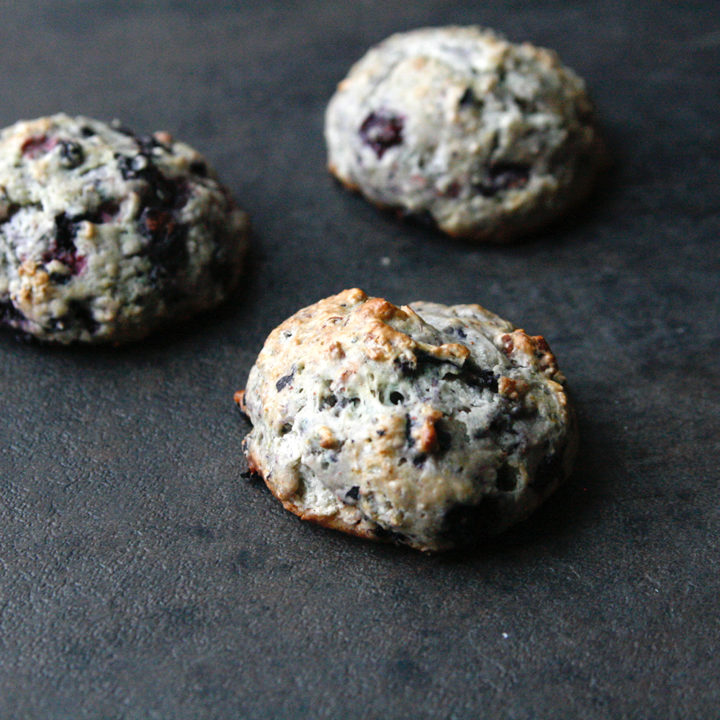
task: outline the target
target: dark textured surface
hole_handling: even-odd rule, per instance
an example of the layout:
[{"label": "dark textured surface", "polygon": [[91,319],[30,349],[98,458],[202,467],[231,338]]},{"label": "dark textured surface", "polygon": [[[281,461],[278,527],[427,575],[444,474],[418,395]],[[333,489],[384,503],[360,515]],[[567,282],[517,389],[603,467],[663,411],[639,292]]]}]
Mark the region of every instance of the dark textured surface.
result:
[{"label": "dark textured surface", "polygon": [[[711,718],[720,704],[718,580],[719,320],[720,17],[716,2],[388,2],[2,2],[0,124],[62,110],[121,120],[143,132],[165,127],[208,154],[255,222],[255,244],[244,290],[222,311],[141,345],[118,350],[53,349],[17,343],[9,333],[0,334],[0,716],[4,718],[577,718]],[[352,539],[304,524],[287,514],[261,485],[244,479],[240,440],[248,426],[231,403],[268,331],[298,307],[355,284],[394,301],[478,302],[548,338],[572,384],[584,439],[574,479],[532,519],[477,554],[435,558]],[[599,107],[616,163],[604,186],[578,216],[520,246],[502,249],[451,244],[426,229],[403,226],[338,188],[323,171],[322,113],[335,84],[368,46],[395,30],[454,22],[478,22],[555,49],[586,78]]]}]

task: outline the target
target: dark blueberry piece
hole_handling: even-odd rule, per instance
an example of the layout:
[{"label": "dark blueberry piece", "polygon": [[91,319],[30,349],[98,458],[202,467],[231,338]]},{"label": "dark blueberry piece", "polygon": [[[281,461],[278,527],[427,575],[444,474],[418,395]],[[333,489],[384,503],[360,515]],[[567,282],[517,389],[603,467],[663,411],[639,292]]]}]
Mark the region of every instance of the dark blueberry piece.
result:
[{"label": "dark blueberry piece", "polygon": [[478,505],[471,505],[458,503],[450,507],[445,513],[440,532],[440,537],[448,543],[460,547],[470,545],[475,542],[483,535],[494,530],[498,520],[498,503],[496,499],[489,497],[484,497]]},{"label": "dark blueberry piece", "polygon": [[84,162],[85,156],[82,146],[77,142],[70,140],[64,140],[60,142],[61,166],[67,169],[73,169],[79,166]]},{"label": "dark blueberry piece", "polygon": [[437,222],[432,214],[429,210],[425,209],[424,210],[411,212],[410,211],[402,213],[402,218],[412,224],[435,230],[437,229]]},{"label": "dark blueberry piece", "polygon": [[55,235],[48,250],[42,254],[43,262],[47,263],[53,260],[57,260],[67,266],[73,274],[77,274],[83,270],[86,262],[84,256],[78,255],[74,239],[77,227],[76,218],[69,217],[66,213],[61,213],[55,216]]},{"label": "dark blueberry piece", "polygon": [[96,210],[85,214],[82,218],[96,224],[101,224],[109,222],[116,216],[119,211],[119,204],[113,200],[105,200],[100,204]]},{"label": "dark blueberry piece", "polygon": [[123,179],[128,180],[140,178],[142,172],[146,166],[147,159],[144,155],[132,156],[117,154],[116,157],[119,169],[122,175]]},{"label": "dark blueberry piece", "polygon": [[10,220],[13,216],[20,209],[19,205],[15,203],[9,202],[5,199],[0,199],[0,224],[4,223]]},{"label": "dark blueberry piece", "polygon": [[162,236],[172,232],[175,224],[171,213],[167,210],[154,207],[146,207],[143,211],[141,216],[142,234],[153,242],[160,240]]},{"label": "dark blueberry piece", "polygon": [[[457,366],[454,364],[427,353],[420,348],[416,348],[416,353],[418,366],[423,365],[427,367],[437,368],[440,366],[445,366],[452,365],[452,370],[458,372]],[[465,363],[467,367],[469,361]]]},{"label": "dark blueberry piece", "polygon": [[510,415],[505,413],[501,410],[499,410],[490,424],[490,429],[495,432],[502,432],[510,430],[512,426]]},{"label": "dark blueberry piece", "polygon": [[459,197],[461,193],[463,188],[461,184],[457,181],[453,181],[441,195],[445,197],[454,198],[452,199]]},{"label": "dark blueberry piece", "polygon": [[416,467],[422,467],[425,463],[427,459],[427,455],[425,453],[421,453],[413,457],[413,465]]},{"label": "dark blueberry piece", "polygon": [[283,436],[289,433],[292,429],[292,423],[284,423],[281,427],[279,431],[280,436]]},{"label": "dark blueberry piece", "polygon": [[492,425],[477,429],[473,434],[473,439],[481,439],[489,436]]},{"label": "dark blueberry piece", "polygon": [[378,540],[389,541],[397,543],[400,543],[406,539],[406,536],[398,532],[378,526],[373,529],[373,533]]},{"label": "dark blueberry piece", "polygon": [[445,540],[450,542],[455,545],[466,545],[472,542],[477,536],[477,528],[478,524],[477,511],[478,507],[462,504],[457,504],[450,507],[444,516],[440,534]]},{"label": "dark blueberry piece", "polygon": [[449,326],[445,328],[444,327],[443,332],[449,334],[456,334],[462,339],[466,339],[467,335],[465,331],[462,327],[457,327]]},{"label": "dark blueberry piece", "polygon": [[522,112],[527,113],[534,112],[536,109],[535,103],[531,100],[523,98],[515,97],[515,101],[518,107]]},{"label": "dark blueberry piece", "polygon": [[5,300],[0,300],[0,324],[12,324],[25,319],[22,314],[9,299]]},{"label": "dark blueberry piece", "polygon": [[320,401],[319,408],[322,410],[327,408],[331,408],[335,406],[337,402],[337,398],[334,394],[330,394],[323,397]]},{"label": "dark blueberry piece", "polygon": [[509,430],[511,426],[510,421],[510,416],[506,413],[500,410],[494,417],[487,427],[478,429],[473,436],[476,439],[480,439],[484,437],[488,437],[491,433],[501,433]]},{"label": "dark blueberry piece", "polygon": [[498,489],[504,492],[508,492],[514,490],[517,484],[517,477],[513,469],[508,464],[504,464],[497,469],[495,484]]},{"label": "dark blueberry piece", "polygon": [[469,107],[475,105],[482,105],[482,100],[476,96],[472,88],[468,86],[459,100],[459,107],[464,108]]},{"label": "dark blueberry piece", "polygon": [[173,195],[173,208],[180,209],[186,204],[191,194],[191,188],[185,181],[178,179],[169,181],[172,187]]},{"label": "dark blueberry piece", "polygon": [[82,137],[87,138],[95,135],[96,133],[92,128],[86,125],[82,127],[81,126],[80,130]]},{"label": "dark blueberry piece", "polygon": [[70,306],[73,313],[77,321],[81,323],[86,330],[92,335],[96,333],[100,326],[98,322],[94,318],[90,309],[88,306],[78,301],[73,301]]},{"label": "dark blueberry piece", "polygon": [[402,375],[409,376],[413,374],[417,368],[417,360],[413,357],[412,359],[400,356],[402,357],[396,357],[393,364],[399,371]]},{"label": "dark blueberry piece", "polygon": [[289,374],[280,378],[276,383],[276,389],[279,393],[281,391],[288,385],[292,382],[294,375],[294,369]]},{"label": "dark blueberry piece", "polygon": [[493,372],[479,367],[470,362],[466,362],[463,366],[462,371],[462,376],[470,385],[482,388],[486,388],[495,393],[498,391],[498,381]]},{"label": "dark blueberry piece", "polygon": [[360,403],[360,399],[356,397],[349,398],[347,397],[341,397],[337,404],[339,408],[344,408],[351,404],[354,407]]},{"label": "dark blueberry piece", "polygon": [[76,326],[86,330],[90,335],[94,335],[99,327],[99,323],[93,319],[92,313],[88,305],[82,301],[78,300],[72,300],[68,306],[68,312],[63,316],[51,322],[50,330],[55,331],[68,329],[69,327]]},{"label": "dark blueberry piece", "polygon": [[115,155],[122,177],[126,180],[144,180],[148,186],[142,190],[141,203],[146,207],[178,208],[185,204],[188,194],[188,189],[183,183],[167,178],[155,165],[149,153],[140,153],[133,156],[128,156],[119,154]]},{"label": "dark blueberry piece", "polygon": [[359,486],[353,486],[346,492],[345,497],[347,501],[347,499],[355,501],[359,498]]},{"label": "dark blueberry piece", "polygon": [[405,427],[405,434],[406,440],[408,447],[412,447],[415,443],[414,439],[411,432],[412,428],[412,421],[410,415],[406,413],[405,420],[406,418]]},{"label": "dark blueberry piece", "polygon": [[74,239],[76,228],[74,220],[65,213],[61,213],[55,216],[55,247],[59,251],[75,252],[75,248]]},{"label": "dark blueberry piece", "polygon": [[529,484],[537,491],[542,491],[561,477],[562,473],[562,459],[563,451],[555,453],[549,453],[541,460],[536,469],[533,477]]},{"label": "dark blueberry piece", "polygon": [[88,221],[96,224],[100,224],[111,221],[118,212],[119,208],[118,204],[112,200],[106,200],[99,205],[97,209],[83,213],[78,215],[70,216],[64,213],[58,214],[55,219],[55,224],[56,228],[55,239],[56,247],[60,250],[64,250],[68,252],[75,252],[74,238],[76,234],[78,224],[84,221]]},{"label": "dark blueberry piece", "polygon": [[493,197],[499,193],[524,187],[528,183],[530,172],[530,166],[525,164],[517,163],[504,162],[495,164],[487,170],[485,178],[476,187],[482,195],[486,197]]},{"label": "dark blueberry piece", "polygon": [[377,431],[377,435],[380,437],[383,437],[386,433],[386,431],[382,429]]},{"label": "dark blueberry piece", "polygon": [[63,274],[55,272],[49,273],[49,278],[52,283],[56,285],[64,285],[68,283],[71,279],[73,275],[67,274]]},{"label": "dark blueberry piece", "polygon": [[389,399],[391,403],[396,405],[402,403],[405,399],[403,395],[396,391],[390,393]]},{"label": "dark blueberry piece", "polygon": [[518,402],[516,402],[510,406],[508,412],[510,417],[517,419],[530,417],[537,414],[537,407],[532,406],[528,407]]},{"label": "dark blueberry piece", "polygon": [[144,203],[148,206],[159,206],[168,208],[173,207],[177,208],[182,206],[186,199],[179,184],[165,177],[155,166],[151,166],[143,179],[146,179],[150,186],[143,198]]},{"label": "dark blueberry piece", "polygon": [[150,274],[151,280],[155,282],[166,280],[187,265],[188,253],[186,242],[188,225],[176,223],[171,212],[155,207],[146,207],[142,213],[139,223],[141,233],[150,241],[146,252],[153,265]]},{"label": "dark blueberry piece", "polygon": [[381,158],[388,149],[403,142],[403,135],[404,119],[400,116],[385,111],[371,112],[363,122],[360,128],[360,136],[364,143],[373,149],[377,157]]},{"label": "dark blueberry piece", "polygon": [[437,447],[436,454],[444,454],[451,447],[452,441],[452,436],[450,432],[442,421],[439,421],[435,423],[434,427],[437,440]]},{"label": "dark blueberry piece", "polygon": [[203,161],[195,160],[190,163],[189,168],[191,173],[200,177],[206,177],[208,173],[207,165]]}]

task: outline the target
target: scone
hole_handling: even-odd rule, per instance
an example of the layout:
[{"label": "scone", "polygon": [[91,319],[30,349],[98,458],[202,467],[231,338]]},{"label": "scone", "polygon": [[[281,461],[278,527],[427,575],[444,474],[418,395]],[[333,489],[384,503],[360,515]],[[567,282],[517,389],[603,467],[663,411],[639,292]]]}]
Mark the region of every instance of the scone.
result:
[{"label": "scone", "polygon": [[111,126],[91,118],[57,115],[18,123],[0,132],[0,322],[43,340],[60,342],[117,343],[138,339],[164,323],[184,318],[221,302],[238,282],[247,241],[248,221],[201,154],[163,132],[141,137],[118,125]]},{"label": "scone", "polygon": [[601,164],[603,153],[592,106],[582,80],[571,70],[563,66],[554,52],[527,44],[513,44],[489,30],[477,27],[443,27],[421,29],[392,36],[368,51],[341,82],[327,109],[325,125],[329,169],[346,187],[357,190],[378,206],[398,209],[404,214],[428,218],[449,235],[480,241],[509,241],[550,221],[587,194]]},{"label": "scone", "polygon": [[544,338],[529,335],[478,305],[447,306],[419,301],[402,308],[353,288],[297,312],[271,332],[250,373],[245,391],[235,396],[254,426],[243,442],[251,470],[258,472],[285,508],[307,520],[367,538],[388,539],[428,552],[469,544],[482,537],[496,533],[528,515],[568,476],[576,444],[575,425],[563,377]]}]

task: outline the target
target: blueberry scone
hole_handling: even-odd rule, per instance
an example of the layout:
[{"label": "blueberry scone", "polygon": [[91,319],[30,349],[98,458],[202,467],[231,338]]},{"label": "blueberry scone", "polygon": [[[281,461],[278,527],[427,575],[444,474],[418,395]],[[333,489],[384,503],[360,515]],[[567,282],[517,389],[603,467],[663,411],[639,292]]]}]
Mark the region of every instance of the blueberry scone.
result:
[{"label": "blueberry scone", "polygon": [[307,520],[363,537],[390,540],[430,552],[472,543],[480,537],[496,533],[528,515],[568,475],[576,444],[574,417],[567,398],[564,379],[544,338],[531,336],[478,305],[447,306],[419,301],[402,308],[353,288],[297,312],[271,332],[250,373],[245,390],[235,396],[254,426],[243,442],[250,468],[260,475],[285,508]]},{"label": "blueberry scone", "polygon": [[377,205],[401,210],[402,214],[427,218],[449,235],[475,240],[509,241],[546,223],[586,195],[599,168],[603,154],[592,107],[581,78],[562,64],[554,52],[527,44],[513,44],[491,31],[477,27],[444,27],[421,29],[392,36],[368,51],[340,84],[327,109],[325,127],[329,170],[348,188],[357,190]]},{"label": "blueberry scone", "polygon": [[249,223],[200,153],[163,132],[140,136],[122,127],[87,118],[58,115],[18,123],[0,132],[0,322],[44,340],[61,342],[122,342],[138,339],[167,321],[184,318],[221,302],[239,280]]}]

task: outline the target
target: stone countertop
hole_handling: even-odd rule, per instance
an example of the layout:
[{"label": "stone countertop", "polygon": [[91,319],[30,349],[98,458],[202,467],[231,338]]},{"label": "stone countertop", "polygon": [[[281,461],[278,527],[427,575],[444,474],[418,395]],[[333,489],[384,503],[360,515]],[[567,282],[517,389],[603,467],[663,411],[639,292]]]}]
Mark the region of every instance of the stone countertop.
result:
[{"label": "stone countertop", "polygon": [[[597,2],[319,2],[105,2],[5,2],[0,33],[0,125],[61,110],[121,121],[143,132],[164,128],[207,154],[254,222],[253,248],[243,288],[223,309],[137,345],[116,349],[59,349],[17,342],[9,331],[0,333],[0,715],[4,718],[586,718],[705,718],[715,716],[720,700],[718,452],[720,448],[720,281],[720,113],[720,19],[716,3]],[[436,557],[356,540],[300,522],[283,510],[261,483],[244,478],[240,441],[249,426],[232,402],[269,330],[298,308],[352,285],[394,301],[478,302],[549,340],[571,384],[583,438],[575,476],[533,518],[475,553]],[[426,25],[476,22],[554,49],[589,82],[615,163],[591,201],[573,217],[515,247],[454,244],[426,228],[403,225],[336,186],[324,169],[322,114],[335,85],[367,47],[395,31]]]}]

